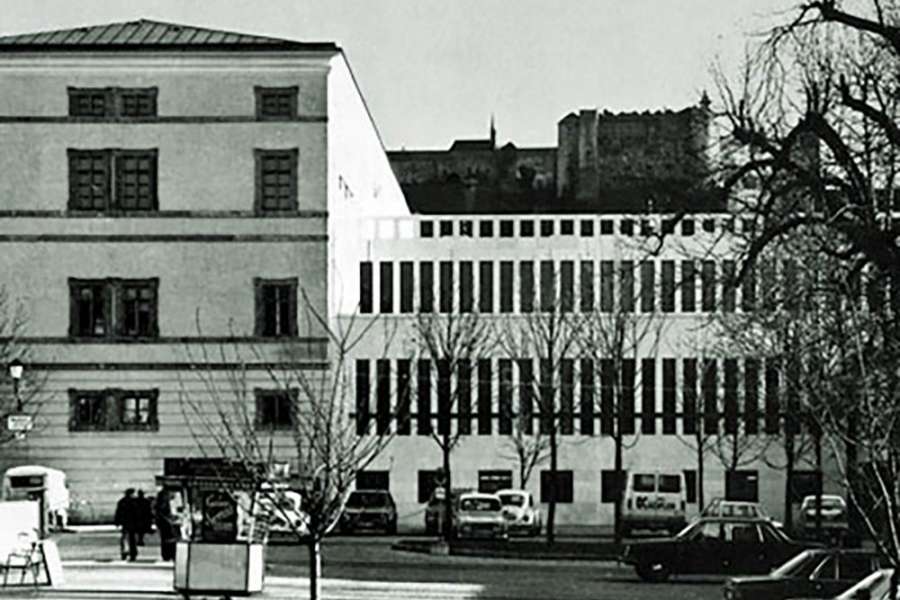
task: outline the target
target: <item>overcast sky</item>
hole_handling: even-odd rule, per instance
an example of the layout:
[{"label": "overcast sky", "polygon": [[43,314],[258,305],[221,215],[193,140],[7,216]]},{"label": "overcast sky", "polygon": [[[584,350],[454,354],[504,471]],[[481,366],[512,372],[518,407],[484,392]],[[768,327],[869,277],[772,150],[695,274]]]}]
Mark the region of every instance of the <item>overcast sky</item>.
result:
[{"label": "overcast sky", "polygon": [[11,34],[145,18],[309,41],[334,41],[344,48],[388,149],[445,148],[456,138],[486,137],[491,114],[495,115],[500,142],[510,140],[520,146],[555,145],[557,121],[569,112],[588,107],[613,110],[678,109],[695,102],[703,89],[711,89],[709,70],[713,60],[735,65],[752,33],[758,33],[798,0],[203,0],[0,0],[0,33]]}]

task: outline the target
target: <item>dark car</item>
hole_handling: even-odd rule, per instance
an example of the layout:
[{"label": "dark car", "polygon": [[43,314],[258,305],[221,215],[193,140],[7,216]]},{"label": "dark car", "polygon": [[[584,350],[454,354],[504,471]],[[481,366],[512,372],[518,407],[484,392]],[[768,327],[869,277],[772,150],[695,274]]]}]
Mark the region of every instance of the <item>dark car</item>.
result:
[{"label": "dark car", "polygon": [[766,573],[803,550],[821,545],[796,541],[789,538],[766,519],[734,518],[717,518],[700,518],[673,537],[632,542],[625,546],[620,560],[635,567],[637,574],[646,581],[664,581],[672,574],[749,574]]},{"label": "dark car", "polygon": [[839,594],[879,568],[880,564],[877,553],[859,550],[837,549],[815,549],[802,552],[786,562],[767,575],[732,578],[726,581],[724,588],[724,600],[782,600],[795,597],[818,598],[829,598]]},{"label": "dark car", "polygon": [[386,490],[357,490],[350,494],[341,517],[339,527],[341,532],[349,533],[362,529],[368,529],[381,530],[388,534],[396,534],[397,524],[397,512],[395,503],[390,493]]}]

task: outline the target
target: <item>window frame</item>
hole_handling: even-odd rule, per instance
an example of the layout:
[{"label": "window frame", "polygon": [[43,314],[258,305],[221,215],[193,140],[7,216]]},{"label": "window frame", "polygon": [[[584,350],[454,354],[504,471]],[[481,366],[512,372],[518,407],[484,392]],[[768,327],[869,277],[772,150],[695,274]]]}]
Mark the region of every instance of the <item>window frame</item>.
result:
[{"label": "window frame", "polygon": [[[262,278],[258,277],[253,279],[255,302],[255,323],[254,332],[257,337],[270,339],[281,338],[293,338],[298,336],[298,313],[297,309],[299,281],[297,277],[281,278]],[[264,333],[266,320],[264,310],[265,306],[263,295],[265,286],[286,286],[288,290],[288,301],[291,309],[289,313],[290,322],[287,333],[281,332],[270,334]]]},{"label": "window frame", "polygon": [[[255,86],[254,89],[256,119],[260,121],[289,121],[296,120],[298,116],[299,96],[299,86]],[[268,94],[275,94],[287,96],[289,105],[287,114],[282,113],[268,114],[264,111],[266,96]]]},{"label": "window frame", "polygon": [[[296,423],[295,407],[299,396],[299,391],[295,389],[288,389],[254,388],[254,400],[255,411],[254,426],[257,431],[289,431],[293,429]],[[289,402],[287,423],[278,418],[272,423],[267,423],[262,419],[266,411],[261,410],[263,402],[274,398],[278,400],[285,399]],[[281,416],[282,410],[274,410],[276,416]]]},{"label": "window frame", "polygon": [[[73,119],[98,121],[117,120],[127,120],[154,119],[158,117],[158,87],[153,86],[147,87],[91,87],[69,86],[67,90],[68,98],[68,116]],[[72,111],[76,107],[78,95],[94,94],[102,95],[104,99],[103,114],[76,114]],[[147,114],[125,114],[124,105],[124,96],[129,95],[139,95],[144,94],[149,101],[153,109]]]},{"label": "window frame", "polygon": [[[107,340],[113,342],[137,341],[159,338],[159,278],[131,279],[112,278],[96,279],[70,278],[68,280],[70,311],[68,337],[77,340]],[[126,287],[146,287],[151,289],[152,297],[149,332],[136,335],[128,335],[124,333],[125,300],[123,292]],[[88,286],[93,287],[102,287],[105,330],[102,334],[86,334],[81,331],[78,291]]]},{"label": "window frame", "polygon": [[553,499],[556,504],[570,504],[574,502],[574,470],[559,469],[554,471],[544,469],[540,473],[540,503],[549,503],[550,501],[548,493],[552,482],[554,490]]},{"label": "window frame", "polygon": [[[255,177],[254,182],[255,193],[254,206],[254,212],[259,215],[288,213],[298,211],[299,203],[298,192],[299,148],[254,148]],[[267,159],[286,159],[290,160],[290,183],[289,195],[291,199],[290,206],[271,208],[265,207],[265,201],[263,179],[265,175],[264,164]]]},{"label": "window frame", "polygon": [[[106,215],[125,214],[141,214],[159,211],[159,148],[75,148],[69,147],[67,152],[68,186],[67,211],[74,213],[102,214]],[[151,164],[149,187],[150,187],[150,206],[145,208],[135,207],[123,208],[121,204],[122,190],[121,160],[130,159],[147,159]],[[91,207],[84,206],[76,192],[78,187],[76,174],[78,170],[73,168],[75,161],[88,157],[88,155],[101,159],[104,164],[105,176],[103,200],[103,206],[99,208],[92,203]]]},{"label": "window frame", "polygon": [[[130,389],[114,388],[94,389],[68,388],[69,410],[68,431],[74,432],[159,431],[158,407],[159,389]],[[89,424],[83,424],[77,418],[77,405],[79,400],[86,397],[95,399],[100,403],[102,416],[99,423]],[[135,398],[148,400],[147,422],[125,422],[124,417],[124,402],[126,398]]]}]

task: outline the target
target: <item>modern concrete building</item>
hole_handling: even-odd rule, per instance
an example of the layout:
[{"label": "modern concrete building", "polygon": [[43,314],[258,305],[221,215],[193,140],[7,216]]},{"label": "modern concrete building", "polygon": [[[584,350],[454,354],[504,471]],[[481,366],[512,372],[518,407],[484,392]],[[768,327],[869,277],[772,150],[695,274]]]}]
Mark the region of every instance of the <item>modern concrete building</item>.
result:
[{"label": "modern concrete building", "polygon": [[207,390],[187,370],[201,358],[223,376],[238,367],[237,352],[258,349],[247,370],[257,396],[249,401],[260,427],[280,429],[290,417],[278,395],[267,393],[266,367],[286,362],[305,370],[326,368],[325,341],[321,328],[297,315],[304,294],[314,310],[330,319],[342,291],[332,249],[336,222],[353,215],[405,214],[405,203],[373,123],[342,50],[332,43],[309,43],[144,20],[0,38],[0,284],[27,309],[27,332],[21,343],[30,347],[24,387],[46,376],[36,426],[26,439],[0,447],[0,467],[32,463],[57,467],[68,473],[76,518],[107,517],[125,486],[151,488],[165,457],[198,454],[195,425],[186,415],[185,398],[202,399]]}]

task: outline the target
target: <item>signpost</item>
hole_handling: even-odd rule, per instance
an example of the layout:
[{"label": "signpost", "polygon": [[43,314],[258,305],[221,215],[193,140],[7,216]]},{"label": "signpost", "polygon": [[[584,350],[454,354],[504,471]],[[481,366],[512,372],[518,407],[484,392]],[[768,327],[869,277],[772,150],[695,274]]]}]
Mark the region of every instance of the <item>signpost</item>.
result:
[{"label": "signpost", "polygon": [[33,426],[33,417],[29,414],[12,414],[7,416],[7,428],[9,431],[20,432],[26,432],[32,430]]}]

